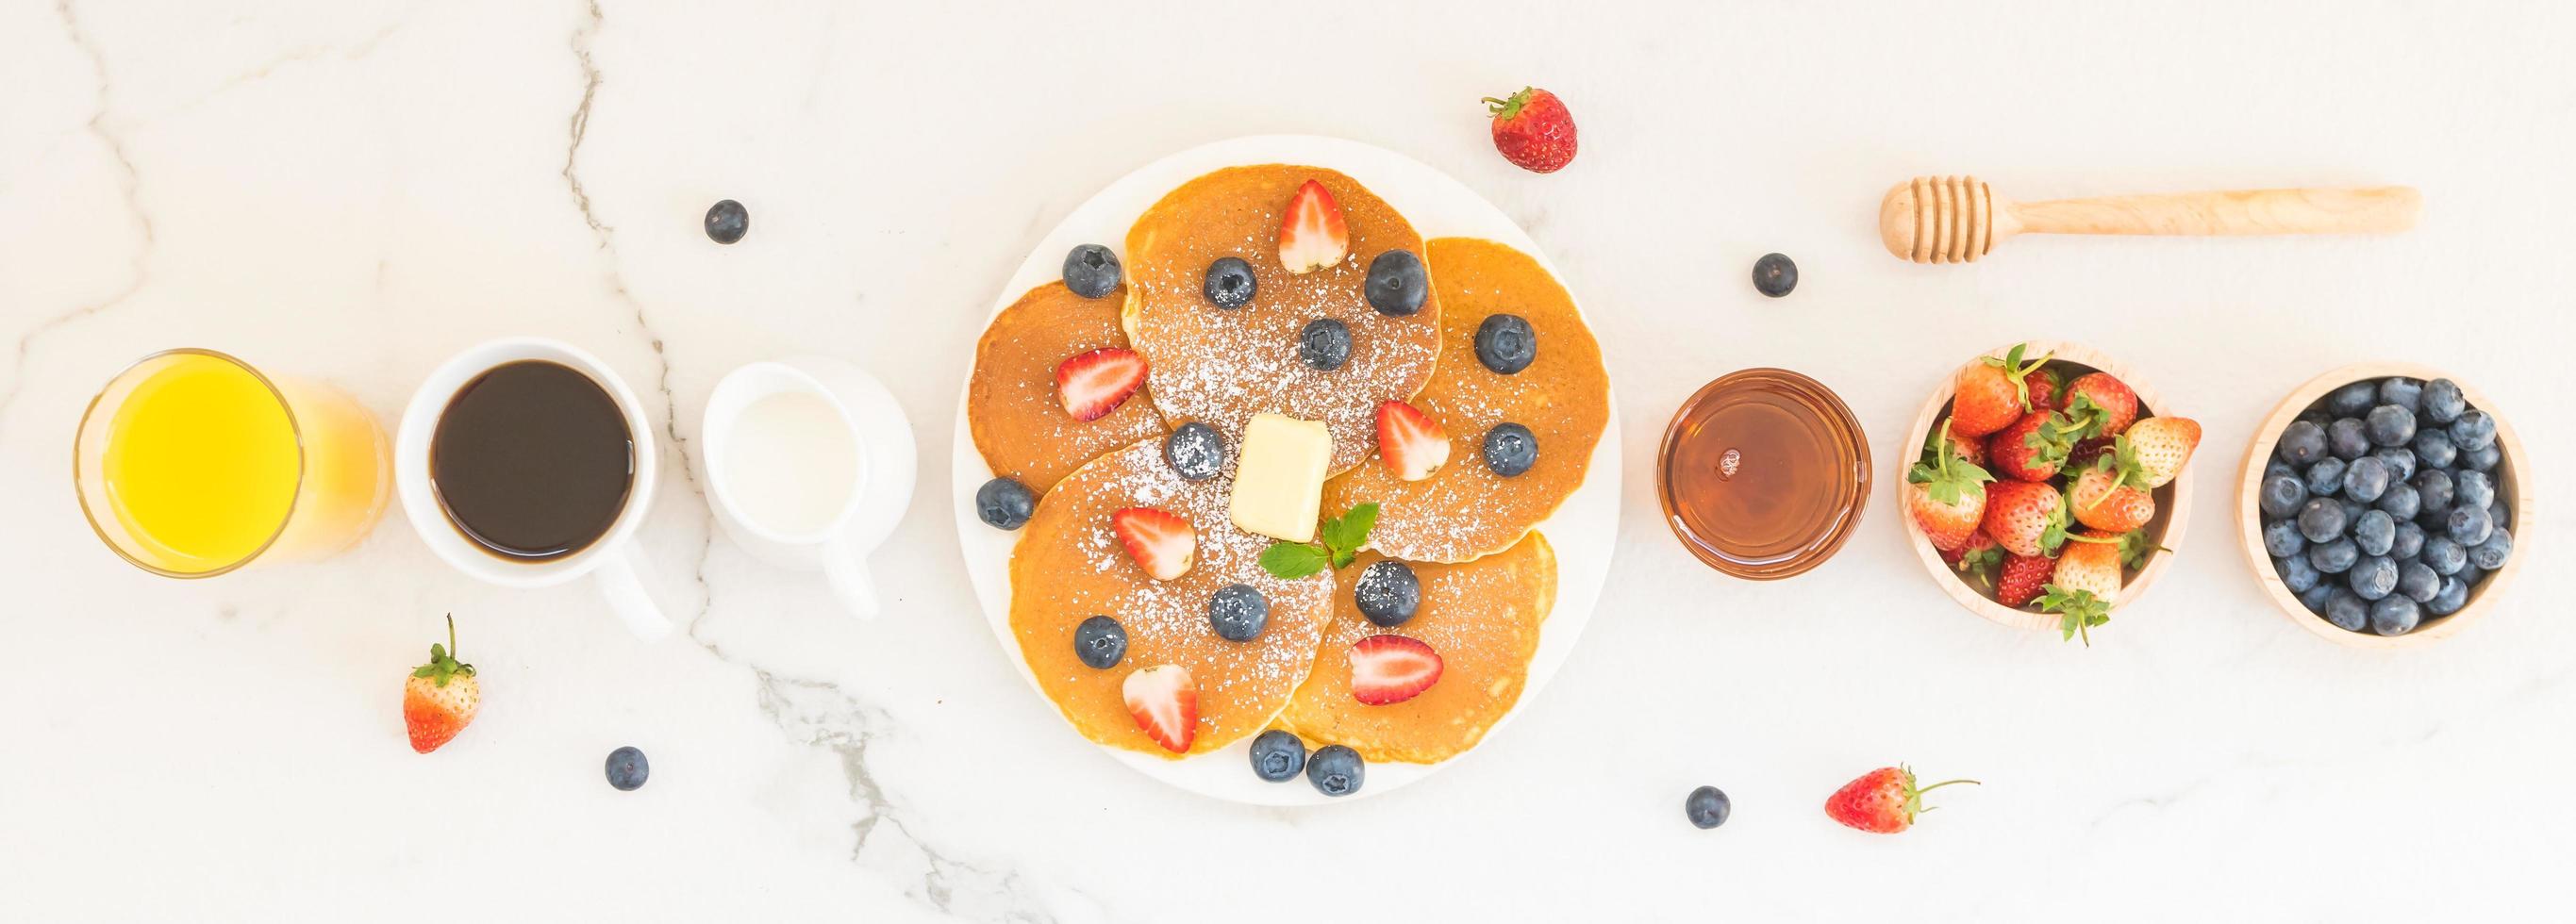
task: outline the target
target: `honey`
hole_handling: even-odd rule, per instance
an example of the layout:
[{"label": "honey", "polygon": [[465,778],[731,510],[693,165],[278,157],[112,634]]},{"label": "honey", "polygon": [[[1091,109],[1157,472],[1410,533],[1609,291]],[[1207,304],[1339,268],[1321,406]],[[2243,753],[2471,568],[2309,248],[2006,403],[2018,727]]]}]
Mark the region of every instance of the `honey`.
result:
[{"label": "honey", "polygon": [[1790,577],[1814,567],[1837,551],[1860,519],[1866,503],[1871,466],[1868,444],[1851,412],[1830,389],[1796,371],[1758,367],[1730,373],[1701,388],[1676,412],[1659,453],[1658,492],[1666,520],[1679,540],[1704,563],[1738,577],[1767,580]]}]

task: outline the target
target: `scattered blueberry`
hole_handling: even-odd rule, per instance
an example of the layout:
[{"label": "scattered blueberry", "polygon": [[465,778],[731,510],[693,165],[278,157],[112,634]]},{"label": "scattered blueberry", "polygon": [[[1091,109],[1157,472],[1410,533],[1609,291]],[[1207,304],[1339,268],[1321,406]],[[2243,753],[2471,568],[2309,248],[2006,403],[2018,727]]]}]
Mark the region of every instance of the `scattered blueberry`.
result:
[{"label": "scattered blueberry", "polygon": [[2426,385],[2419,380],[2401,376],[2393,376],[2380,381],[2376,396],[2379,405],[2400,407],[2411,415],[2421,410],[2420,398]]},{"label": "scattered blueberry", "polygon": [[1282,782],[1294,778],[1302,771],[1307,760],[1307,751],[1303,742],[1295,734],[1279,729],[1271,729],[1263,732],[1252,741],[1249,750],[1249,759],[1254,772],[1260,779],[1271,782]]},{"label": "scattered blueberry", "polygon": [[1392,628],[1403,624],[1413,618],[1420,604],[1420,586],[1418,578],[1407,564],[1393,560],[1381,560],[1365,568],[1353,589],[1354,601],[1364,617],[1377,626]]},{"label": "scattered blueberry", "polygon": [[1752,271],[1752,280],[1758,292],[1772,298],[1784,297],[1793,291],[1798,281],[1797,267],[1790,258],[1777,252],[1766,254],[1757,260]]},{"label": "scattered blueberry", "polygon": [[2278,444],[2278,452],[2281,459],[2293,466],[2305,466],[2328,456],[2328,438],[2323,426],[2313,421],[2300,420],[2292,423],[2285,430]]},{"label": "scattered blueberry", "polygon": [[[2350,524],[2341,505],[2331,498],[2320,497],[2308,500],[2296,518],[2301,532],[2309,541],[2319,543],[2330,542],[2343,535]],[[2340,569],[2324,569],[2330,572]]]},{"label": "scattered blueberry", "polygon": [[2502,568],[2512,552],[2512,538],[2509,532],[2502,528],[2495,528],[2486,541],[2468,550],[2468,561],[2483,571],[2493,571]]},{"label": "scattered blueberry", "polygon": [[2454,502],[2455,492],[2455,482],[2450,473],[2438,468],[2429,468],[2419,472],[2413,482],[2419,493],[2419,510],[2421,514],[2437,516],[2446,514]]},{"label": "scattered blueberry", "polygon": [[1482,446],[1482,457],[1492,472],[1504,477],[1518,476],[1529,470],[1537,462],[1538,447],[1534,435],[1530,429],[1520,424],[1506,422],[1495,426],[1485,435]]},{"label": "scattered blueberry", "polygon": [[[612,787],[621,791],[633,791],[644,785],[649,777],[649,763],[644,753],[639,749],[631,746],[621,746],[610,753],[605,762],[606,777]],[[710,223],[714,219],[711,212]]]},{"label": "scattered blueberry", "polygon": [[1017,530],[1027,522],[1033,513],[1036,497],[1026,486],[1012,479],[997,477],[983,484],[976,493],[976,505],[979,518],[988,525],[1005,530]]},{"label": "scattered blueberry", "polygon": [[2403,482],[2396,482],[2389,485],[2376,503],[2376,507],[2401,522],[2411,520],[2420,513],[2420,492],[2413,486]]},{"label": "scattered blueberry", "polygon": [[2485,542],[2493,533],[2493,521],[2488,511],[2482,508],[2456,504],[2446,519],[2446,536],[2463,546],[2473,548]]},{"label": "scattered blueberry", "polygon": [[2316,570],[2303,553],[2275,559],[2275,567],[2285,586],[2293,593],[2304,593],[2322,581],[2322,574]]},{"label": "scattered blueberry", "polygon": [[2384,404],[2370,411],[2365,423],[2366,435],[2373,444],[2384,447],[2406,446],[2416,434],[2417,425],[2414,413],[2407,408],[2392,404]]},{"label": "scattered blueberry", "polygon": [[1121,280],[1122,269],[1119,260],[1107,247],[1096,244],[1081,244],[1069,251],[1062,265],[1062,279],[1068,289],[1078,296],[1095,299],[1106,296],[1116,289]]},{"label": "scattered blueberry", "polygon": [[2402,635],[2415,629],[2421,620],[2421,609],[2416,601],[2405,596],[2391,595],[2382,598],[2371,604],[2369,612],[2369,625],[2372,632],[2384,636]]},{"label": "scattered blueberry", "polygon": [[2306,549],[2307,541],[2294,521],[2285,519],[2266,522],[2263,528],[2263,541],[2268,554],[2284,558],[2301,555]]},{"label": "scattered blueberry", "polygon": [[2458,472],[2454,477],[2453,506],[2486,508],[2493,506],[2497,500],[2493,479],[2485,472],[2471,470]]},{"label": "scattered blueberry", "polygon": [[2395,524],[2393,519],[2386,511],[2372,510],[2366,512],[2352,523],[2350,534],[2362,554],[2375,556],[2386,555],[2394,544],[2395,536]]},{"label": "scattered blueberry", "polygon": [[2357,417],[2379,403],[2378,393],[2379,385],[2376,381],[2365,380],[2352,383],[2337,389],[2329,395],[2326,403],[2327,409],[2337,417]]},{"label": "scattered blueberry", "polygon": [[737,243],[748,233],[748,211],[739,201],[724,199],[711,206],[703,218],[704,233],[713,241],[726,245]]},{"label": "scattered blueberry", "polygon": [[1474,338],[1474,349],[1479,362],[1491,371],[1506,375],[1516,374],[1529,366],[1535,359],[1535,335],[1531,326],[1525,319],[1516,315],[1499,313],[1487,317],[1479,326]]},{"label": "scattered blueberry", "polygon": [[2463,449],[2460,454],[2460,465],[2465,468],[2477,471],[2489,471],[2495,468],[2501,459],[2501,449],[2499,445],[2491,441],[2488,445],[2474,449]]},{"label": "scattered blueberry", "polygon": [[2362,556],[2356,544],[2348,538],[2340,538],[2324,543],[2310,545],[2308,556],[2311,565],[2324,574],[2341,574],[2351,570]]},{"label": "scattered blueberry", "polygon": [[1426,302],[1429,291],[1427,274],[1422,262],[1414,253],[1402,250],[1388,250],[1381,253],[1371,261],[1364,285],[1365,300],[1379,313],[1392,316],[1410,316],[1418,312]]},{"label": "scattered blueberry", "polygon": [[2446,379],[2435,379],[2424,386],[2421,397],[2420,412],[2424,419],[2438,425],[2446,425],[2456,420],[2466,410],[2466,400],[2462,389],[2453,381]]},{"label": "scattered blueberry", "polygon": [[2399,566],[2397,592],[2420,603],[2429,602],[2439,593],[2442,577],[2421,562],[2408,562]]},{"label": "scattered blueberry", "polygon": [[2345,475],[2349,465],[2344,459],[2328,456],[2309,466],[2305,475],[2305,487],[2310,494],[2321,497],[2328,497],[2340,493]]},{"label": "scattered blueberry", "polygon": [[2267,517],[2284,518],[2294,515],[2308,498],[2308,491],[2302,478],[2286,473],[2286,467],[2284,473],[2271,475],[2264,480],[2259,500],[2260,511]]},{"label": "scattered blueberry", "polygon": [[2365,600],[2377,600],[2386,596],[2394,590],[2398,580],[2398,568],[2392,561],[2382,556],[2372,555],[2360,559],[2346,574],[2346,581],[2351,590]]},{"label": "scattered blueberry", "polygon": [[2443,577],[2441,581],[2441,587],[2434,597],[2424,604],[2425,611],[2433,616],[2447,616],[2464,607],[2467,600],[2468,583],[2457,577]]},{"label": "scattered blueberry", "polygon": [[2468,565],[2468,548],[2444,535],[2430,535],[2424,541],[2420,560],[2439,575],[2448,576],[2457,574]]},{"label": "scattered blueberry", "polygon": [[1229,256],[1212,261],[1206,273],[1203,288],[1203,296],[1217,307],[1227,309],[1239,308],[1249,303],[1257,292],[1257,279],[1250,264],[1241,258]]},{"label": "scattered blueberry", "polygon": [[1237,583],[1221,588],[1212,594],[1207,605],[1207,614],[1211,627],[1219,637],[1231,642],[1246,642],[1258,637],[1266,626],[1268,607],[1266,599],[1258,590],[1248,585]]},{"label": "scattered blueberry", "polygon": [[2366,504],[2377,500],[2385,491],[2392,480],[2393,474],[2385,463],[2374,456],[2365,456],[2351,461],[2346,468],[2343,487],[2344,496],[2358,503]]},{"label": "scattered blueberry", "polygon": [[1331,318],[1320,318],[1305,324],[1298,338],[1298,351],[1301,359],[1312,368],[1327,371],[1337,369],[1348,361],[1352,346],[1351,334],[1344,322]]},{"label": "scattered blueberry", "polygon": [[2494,442],[2496,435],[2496,425],[2494,419],[2483,411],[2472,409],[2464,412],[2449,425],[2448,431],[2454,442],[2463,451],[2474,451],[2486,448]]},{"label": "scattered blueberry", "polygon": [[2330,602],[2339,596],[2349,596],[2349,591],[2336,582],[2320,581],[2306,591],[2297,592],[2298,598],[2304,607],[2313,613],[2321,616],[2328,615]]},{"label": "scattered blueberry", "polygon": [[2423,466],[2434,468],[2448,468],[2457,463],[2459,450],[2446,429],[2427,428],[2419,431],[2412,443],[2413,454]]},{"label": "scattered blueberry", "polygon": [[1168,464],[1185,480],[1202,481],[1216,476],[1222,469],[1227,457],[1227,451],[1222,438],[1213,427],[1203,422],[1193,421],[1180,426],[1167,436],[1164,454]]},{"label": "scattered blueberry", "polygon": [[1724,792],[1712,786],[1699,786],[1686,797],[1685,814],[1691,824],[1700,829],[1710,829],[1723,825],[1731,812],[1731,802]]},{"label": "scattered blueberry", "polygon": [[1349,747],[1336,744],[1316,749],[1306,762],[1305,772],[1310,783],[1321,793],[1335,797],[1347,795],[1360,789],[1364,779],[1365,765],[1359,754]]},{"label": "scattered blueberry", "polygon": [[2389,468],[2393,482],[2403,482],[2412,478],[2418,468],[2418,458],[2411,449],[2404,447],[2380,448],[2373,452],[2370,457],[2378,460]]},{"label": "scattered blueberry", "polygon": [[2369,604],[2348,590],[2339,587],[2332,590],[2323,615],[2332,624],[2349,631],[2364,631],[2368,626]]},{"label": "scattered blueberry", "polygon": [[1078,659],[1091,668],[1104,670],[1114,667],[1122,660],[1128,645],[1128,637],[1123,627],[1117,620],[1105,615],[1093,615],[1079,624],[1074,635],[1074,646]]},{"label": "scattered blueberry", "polygon": [[2368,453],[2372,447],[2366,424],[2361,419],[2346,417],[2334,421],[2327,428],[2329,447],[2334,456],[2349,461]]},{"label": "scattered blueberry", "polygon": [[2395,536],[2388,554],[2394,559],[2403,562],[2419,560],[2428,534],[2417,523],[2410,521],[2401,521],[2396,525]]}]

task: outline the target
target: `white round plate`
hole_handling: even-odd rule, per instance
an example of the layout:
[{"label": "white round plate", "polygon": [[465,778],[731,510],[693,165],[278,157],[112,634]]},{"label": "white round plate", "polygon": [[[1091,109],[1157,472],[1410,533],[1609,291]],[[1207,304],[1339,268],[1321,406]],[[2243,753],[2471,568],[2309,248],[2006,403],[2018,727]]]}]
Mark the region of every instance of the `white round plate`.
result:
[{"label": "white round plate", "polygon": [[[1316,136],[1252,136],[1216,142],[1165,157],[1124,176],[1075,209],[1041,241],[997,296],[992,312],[996,315],[1029,289],[1060,276],[1063,255],[1079,243],[1100,243],[1120,249],[1135,218],[1172,189],[1204,173],[1230,166],[1276,163],[1322,166],[1348,174],[1399,210],[1425,238],[1458,236],[1491,239],[1530,254],[1561,281],[1563,277],[1519,226],[1457,180],[1409,158],[1359,142]],[[1546,622],[1519,704],[1530,701],[1567,657],[1588,620],[1611,561],[1617,529],[1621,438],[1614,413],[1595,449],[1585,483],[1540,527],[1557,553],[1558,599]],[[973,444],[961,385],[952,452],[952,504],[968,574],[994,635],[1034,691],[1038,689],[1009,624],[1009,560],[1019,534],[983,525],[975,513],[974,492],[993,475]],[[1301,779],[1272,784],[1253,776],[1247,759],[1248,737],[1223,749],[1178,761],[1112,748],[1100,749],[1138,771],[1183,789],[1228,801],[1262,805],[1298,805],[1340,801],[1322,795]],[[1382,794],[1421,780],[1443,764],[1372,764],[1358,796]],[[1487,735],[1499,734],[1508,714]]]}]

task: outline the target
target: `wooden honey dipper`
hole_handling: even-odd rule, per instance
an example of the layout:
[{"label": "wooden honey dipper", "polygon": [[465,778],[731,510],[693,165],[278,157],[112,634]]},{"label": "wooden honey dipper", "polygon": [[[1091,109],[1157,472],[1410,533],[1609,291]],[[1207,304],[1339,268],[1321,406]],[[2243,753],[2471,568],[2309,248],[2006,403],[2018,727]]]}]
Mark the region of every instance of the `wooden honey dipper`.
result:
[{"label": "wooden honey dipper", "polygon": [[1890,188],[1883,201],[1878,221],[1884,245],[1897,257],[1919,263],[1974,262],[2003,241],[2023,233],[2084,234],[2221,235],[2384,233],[2411,229],[2420,208],[2420,195],[2411,187],[2307,188],[2126,196],[2017,202],[1993,194],[1988,184],[1973,177],[1917,177]]}]

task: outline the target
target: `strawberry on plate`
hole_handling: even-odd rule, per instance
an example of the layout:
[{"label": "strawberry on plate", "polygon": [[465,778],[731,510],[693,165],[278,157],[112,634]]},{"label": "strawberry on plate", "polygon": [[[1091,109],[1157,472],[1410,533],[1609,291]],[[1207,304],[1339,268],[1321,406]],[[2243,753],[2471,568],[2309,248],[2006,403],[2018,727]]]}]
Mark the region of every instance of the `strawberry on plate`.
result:
[{"label": "strawberry on plate", "polygon": [[2194,420],[2177,417],[2154,417],[2137,421],[2121,436],[2133,449],[2137,466],[2149,488],[2161,487],[2173,481],[2188,462],[2201,436],[2201,426]]},{"label": "strawberry on plate", "polygon": [[1195,530],[1187,520],[1175,514],[1156,508],[1130,507],[1112,513],[1112,529],[1130,556],[1156,581],[1170,581],[1188,572],[1193,565],[1196,546]]},{"label": "strawberry on plate", "polygon": [[1967,365],[1955,376],[1952,409],[1953,432],[1963,436],[1984,436],[2012,424],[2035,409],[2027,379],[2050,358],[2046,354],[2024,361],[2025,345],[2017,344],[2002,358],[1984,357]]},{"label": "strawberry on plate", "polygon": [[2056,568],[2056,562],[2051,558],[2005,553],[1995,585],[1997,602],[2016,608],[2026,605],[2041,595]]},{"label": "strawberry on plate", "polygon": [[1417,639],[1401,635],[1381,634],[1362,638],[1349,649],[1348,656],[1351,672],[1351,687],[1354,698],[1365,705],[1387,705],[1408,700],[1428,689],[1440,679],[1444,661],[1431,647]]},{"label": "strawberry on plate", "polygon": [[1096,420],[1112,412],[1137,391],[1146,379],[1147,363],[1138,353],[1122,348],[1101,348],[1071,357],[1058,366],[1056,380],[1061,404],[1069,415],[1080,421]]},{"label": "strawberry on plate", "polygon": [[1319,181],[1308,179],[1295,193],[1287,206],[1278,238],[1279,258],[1291,274],[1303,274],[1326,268],[1341,262],[1349,253],[1349,235],[1344,215],[1329,191]]},{"label": "strawberry on plate", "polygon": [[1998,481],[1987,485],[1988,500],[1980,528],[2007,551],[2021,556],[2044,557],[2065,540],[2066,515],[2063,495],[2055,488],[2042,482]]},{"label": "strawberry on plate", "polygon": [[1163,748],[1176,753],[1186,753],[1195,739],[1198,721],[1198,686],[1190,673],[1179,665],[1161,664],[1139,669],[1129,674],[1121,684],[1124,702],[1141,731]]},{"label": "strawberry on plate", "polygon": [[452,740],[471,722],[479,710],[479,681],[473,665],[456,661],[453,615],[447,618],[450,639],[446,647],[433,643],[428,662],[414,669],[404,683],[403,712],[409,743],[417,753],[428,754]]},{"label": "strawberry on plate", "polygon": [[1375,414],[1382,460],[1391,473],[1403,481],[1420,481],[1431,477],[1448,461],[1451,449],[1450,438],[1438,423],[1418,409],[1402,401],[1389,400],[1382,403]]},{"label": "strawberry on plate", "polygon": [[1928,447],[1930,458],[1910,469],[1903,499],[1906,511],[1937,550],[1948,551],[1962,548],[1977,530],[1987,502],[1985,483],[1993,479],[1985,470],[1958,458],[1949,435],[1949,424],[1946,420]]},{"label": "strawberry on plate", "polygon": [[1553,92],[1532,87],[1526,87],[1507,98],[1484,98],[1492,117],[1491,132],[1496,149],[1513,164],[1537,173],[1551,173],[1568,165],[1577,153],[1577,129],[1568,109]]},{"label": "strawberry on plate", "polygon": [[1930,810],[1921,805],[1922,794],[1941,787],[1956,784],[1979,785],[1975,780],[1951,780],[1929,786],[1918,786],[1915,775],[1906,767],[1884,767],[1865,774],[1837,790],[1825,804],[1826,813],[1841,824],[1866,832],[1892,834],[1908,829],[1919,815]]}]

